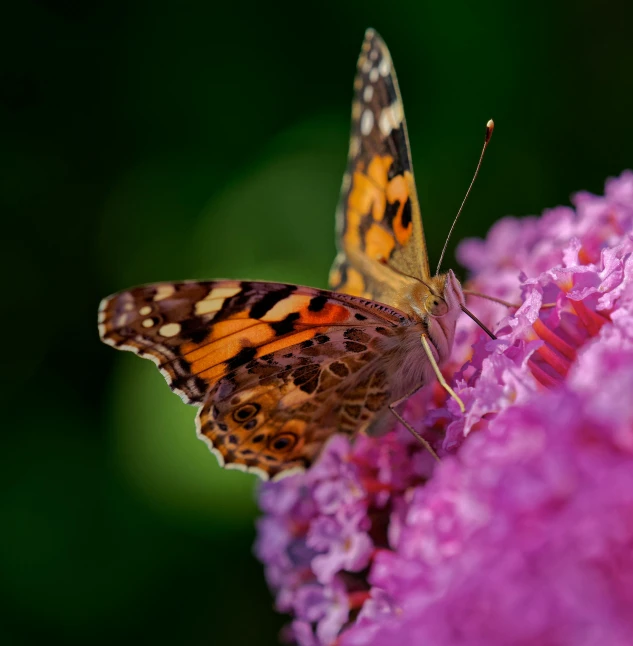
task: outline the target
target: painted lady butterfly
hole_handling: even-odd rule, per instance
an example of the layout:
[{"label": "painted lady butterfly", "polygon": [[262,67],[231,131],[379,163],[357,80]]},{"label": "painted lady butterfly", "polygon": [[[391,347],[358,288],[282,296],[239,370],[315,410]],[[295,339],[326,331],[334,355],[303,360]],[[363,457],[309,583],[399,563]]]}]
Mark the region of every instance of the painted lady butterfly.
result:
[{"label": "painted lady butterfly", "polygon": [[198,406],[197,425],[199,438],[205,440],[222,465],[256,473],[264,478],[280,476],[310,466],[331,434],[369,432],[375,435],[389,428],[392,412],[415,433],[396,411],[396,405],[430,380],[451,352],[457,316],[464,304],[463,291],[453,272],[431,276],[412,169],[402,103],[389,51],[375,31],[368,30],[362,47],[355,84],[349,157],[337,213],[338,253],[329,277],[331,291],[278,283],[230,281],[158,283],[123,291],[103,300],[99,310],[99,334],[105,343],[155,361],[171,388],[187,403]]}]

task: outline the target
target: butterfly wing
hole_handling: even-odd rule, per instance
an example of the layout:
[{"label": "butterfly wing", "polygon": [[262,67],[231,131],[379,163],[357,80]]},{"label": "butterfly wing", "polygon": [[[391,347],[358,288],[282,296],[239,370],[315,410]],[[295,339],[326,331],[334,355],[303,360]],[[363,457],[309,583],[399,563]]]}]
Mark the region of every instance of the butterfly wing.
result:
[{"label": "butterfly wing", "polygon": [[358,63],[352,112],[352,129],[347,169],[344,177],[337,213],[337,229],[339,252],[330,273],[330,286],[335,290],[376,299],[385,302],[393,302],[393,290],[397,291],[400,277],[377,260],[381,257],[388,260],[390,265],[404,273],[424,279],[429,277],[430,273],[419,205],[412,170],[404,113],[394,68],[387,47],[375,31],[370,29],[366,33]]},{"label": "butterfly wing", "polygon": [[221,377],[212,389],[199,411],[197,420],[199,437],[207,440],[211,449],[226,467],[256,472],[266,478],[308,467],[315,459],[328,438],[336,432],[352,435],[367,428],[391,400],[387,374],[378,360],[385,334],[390,335],[393,331],[377,324],[360,327],[330,328],[310,339],[254,359]]},{"label": "butterfly wing", "polygon": [[173,390],[187,403],[201,406],[198,416],[199,435],[206,440],[222,464],[271,476],[311,464],[327,437],[337,431],[352,433],[365,429],[390,400],[387,376],[383,369],[389,348],[398,346],[393,338],[407,318],[401,312],[367,300],[343,294],[285,284],[232,281],[159,283],[124,291],[105,299],[100,307],[99,330],[102,341],[116,348],[131,351],[156,363]]}]

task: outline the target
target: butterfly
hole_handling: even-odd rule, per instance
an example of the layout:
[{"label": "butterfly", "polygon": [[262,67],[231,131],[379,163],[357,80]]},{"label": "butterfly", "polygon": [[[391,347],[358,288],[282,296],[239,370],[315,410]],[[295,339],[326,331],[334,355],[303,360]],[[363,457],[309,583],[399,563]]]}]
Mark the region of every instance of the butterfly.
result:
[{"label": "butterfly", "polygon": [[379,35],[370,28],[365,34],[354,84],[351,140],[336,218],[338,252],[329,276],[329,290],[279,283],[229,280],[158,283],[125,290],[104,299],[99,308],[99,334],[104,343],[154,361],[174,392],[188,404],[199,407],[196,420],[198,436],[206,442],[222,466],[256,473],[263,478],[276,478],[308,468],[332,434],[382,433],[390,427],[394,415],[416,434],[397,411],[397,404],[441,374],[438,369],[450,356],[458,314],[464,306],[464,294],[454,272],[431,275],[412,167],[402,102],[390,54]]}]

